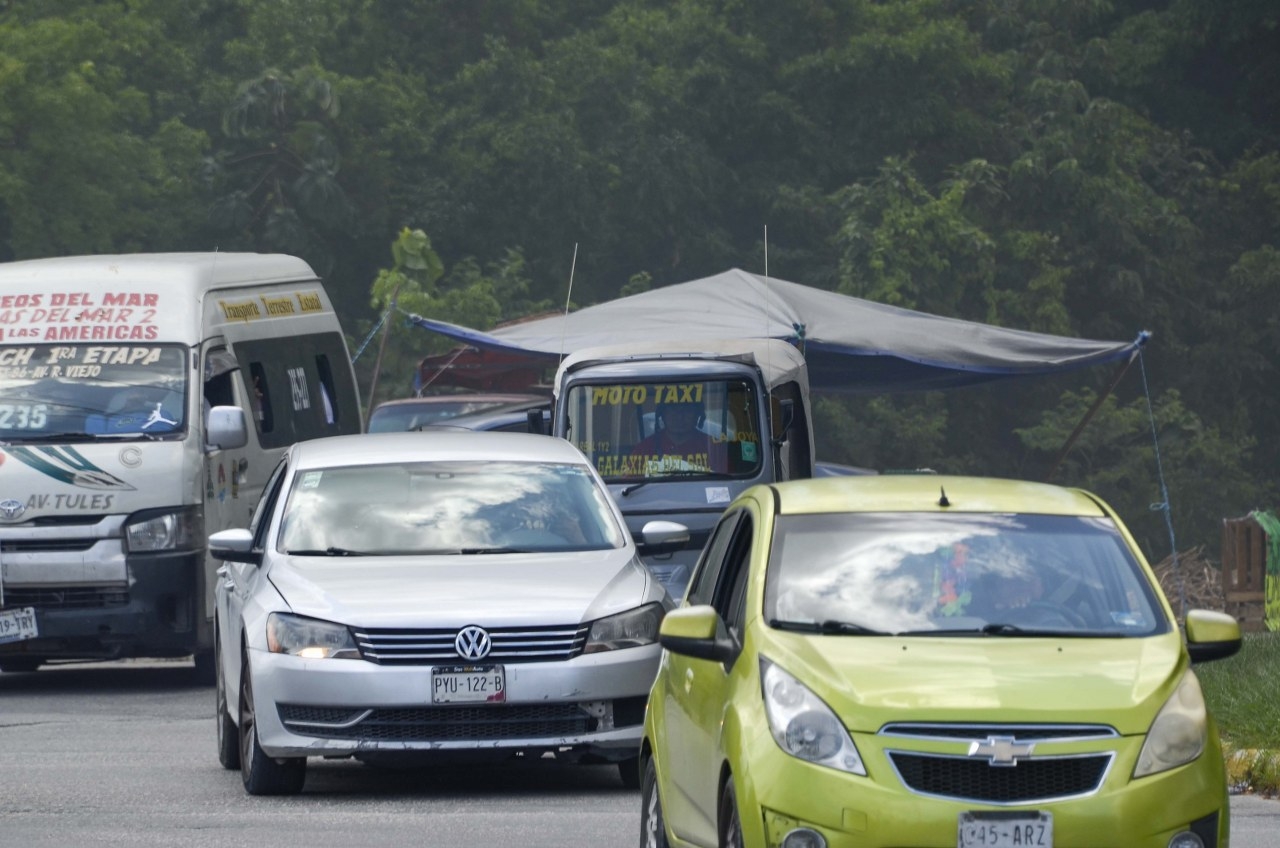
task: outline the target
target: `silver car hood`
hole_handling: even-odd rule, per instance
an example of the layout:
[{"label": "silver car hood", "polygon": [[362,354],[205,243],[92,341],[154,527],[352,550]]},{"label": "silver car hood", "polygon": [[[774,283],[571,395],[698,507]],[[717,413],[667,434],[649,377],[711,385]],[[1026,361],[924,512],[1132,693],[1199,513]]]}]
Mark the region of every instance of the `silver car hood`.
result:
[{"label": "silver car hood", "polygon": [[595,619],[662,599],[664,591],[630,549],[568,553],[393,557],[287,557],[274,564],[268,576],[290,608],[299,614],[360,627],[413,628],[547,624],[572,624]]}]

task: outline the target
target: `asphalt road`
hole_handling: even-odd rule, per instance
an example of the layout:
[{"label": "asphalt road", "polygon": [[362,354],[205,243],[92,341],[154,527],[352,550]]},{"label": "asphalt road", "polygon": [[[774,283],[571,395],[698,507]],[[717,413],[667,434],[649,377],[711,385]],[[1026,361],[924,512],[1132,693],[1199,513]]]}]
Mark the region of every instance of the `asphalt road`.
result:
[{"label": "asphalt road", "polygon": [[[222,770],[215,757],[212,688],[193,681],[190,666],[172,663],[117,663],[46,668],[34,674],[0,674],[0,846],[35,848],[85,847],[227,848],[231,846],[327,848],[478,845],[514,848],[628,848],[638,843],[639,793],[623,789],[613,767],[573,767],[541,762],[504,767],[399,771],[371,768],[345,761],[311,762],[304,794],[289,798],[251,798],[243,792],[238,773]],[[1232,848],[1277,848],[1280,844],[1280,802],[1241,795],[1233,799]]]}]

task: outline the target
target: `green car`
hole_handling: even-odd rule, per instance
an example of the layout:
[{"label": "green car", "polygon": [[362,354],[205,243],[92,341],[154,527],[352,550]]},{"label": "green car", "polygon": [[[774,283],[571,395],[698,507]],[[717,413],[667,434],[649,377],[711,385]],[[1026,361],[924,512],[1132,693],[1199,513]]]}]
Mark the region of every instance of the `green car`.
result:
[{"label": "green car", "polygon": [[642,744],[642,846],[734,846],[798,848],[1226,848],[1230,811],[1220,742],[1191,664],[1230,656],[1241,647],[1240,626],[1227,614],[1188,611],[1184,639],[1173,610],[1127,529],[1105,503],[1089,493],[1034,482],[925,475],[825,478],[750,488],[732,503],[712,533],[693,574],[684,604],[661,624],[662,662],[649,699]]}]

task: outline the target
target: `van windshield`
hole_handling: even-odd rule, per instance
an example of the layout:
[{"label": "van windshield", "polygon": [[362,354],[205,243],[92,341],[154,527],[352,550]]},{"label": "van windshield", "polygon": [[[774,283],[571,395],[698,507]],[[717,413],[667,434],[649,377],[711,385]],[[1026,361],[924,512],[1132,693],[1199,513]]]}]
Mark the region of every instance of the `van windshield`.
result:
[{"label": "van windshield", "polygon": [[738,379],[580,384],[567,391],[568,438],[587,456],[600,475],[609,481],[668,479],[695,477],[749,477],[758,473],[763,457],[756,394],[748,381]]},{"label": "van windshield", "polygon": [[81,440],[122,436],[160,436],[184,432],[188,373],[186,347],[181,345],[62,344],[58,345],[0,345],[0,438],[7,442]]}]

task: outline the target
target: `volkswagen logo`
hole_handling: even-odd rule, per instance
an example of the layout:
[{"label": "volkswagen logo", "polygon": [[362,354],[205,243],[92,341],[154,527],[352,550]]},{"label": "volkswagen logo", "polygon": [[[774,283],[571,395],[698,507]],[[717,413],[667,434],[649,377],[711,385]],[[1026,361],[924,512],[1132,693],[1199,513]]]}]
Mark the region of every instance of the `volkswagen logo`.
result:
[{"label": "volkswagen logo", "polygon": [[462,658],[472,660],[479,660],[484,658],[490,653],[492,646],[489,634],[481,627],[472,625],[464,628],[459,632],[454,641],[455,650]]},{"label": "volkswagen logo", "polygon": [[21,517],[25,511],[25,506],[21,501],[14,499],[5,499],[0,502],[0,519],[7,521],[13,521]]}]

